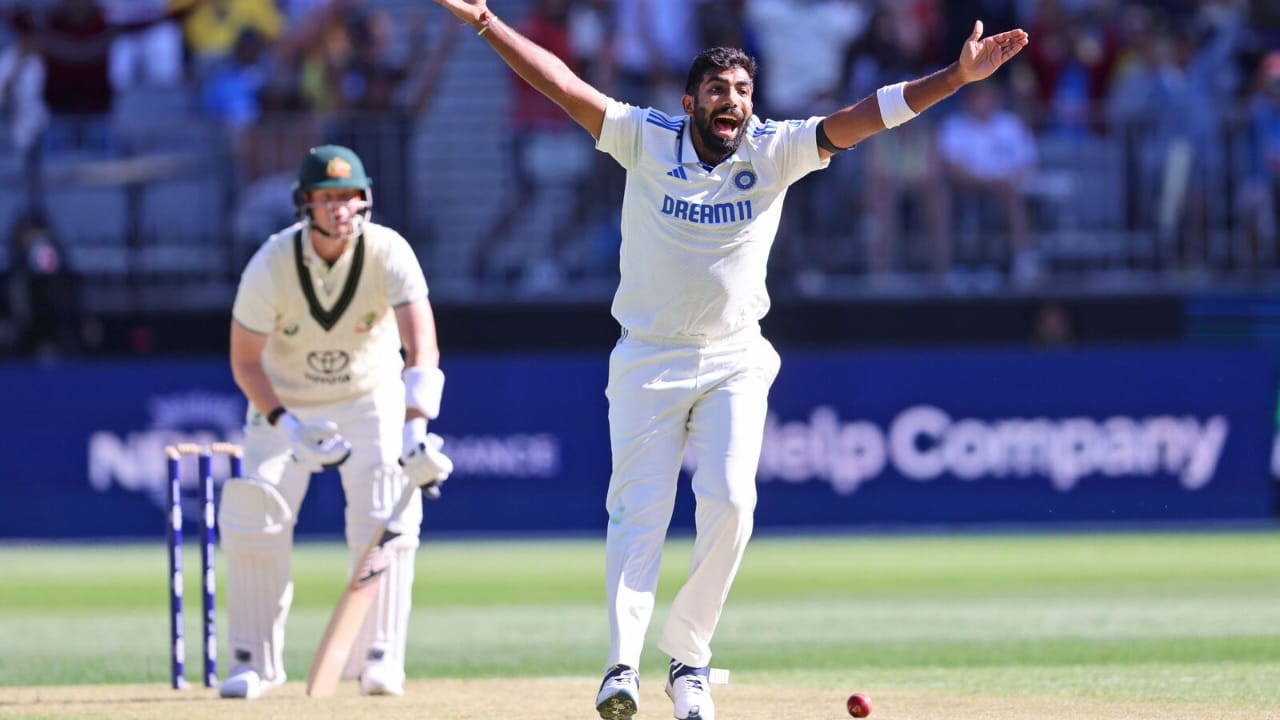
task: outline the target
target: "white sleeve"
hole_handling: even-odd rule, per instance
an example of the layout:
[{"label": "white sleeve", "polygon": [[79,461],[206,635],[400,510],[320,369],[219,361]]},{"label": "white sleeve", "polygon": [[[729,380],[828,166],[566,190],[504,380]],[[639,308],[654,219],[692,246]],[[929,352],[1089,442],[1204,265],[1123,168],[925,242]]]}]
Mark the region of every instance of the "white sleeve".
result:
[{"label": "white sleeve", "polygon": [[772,159],[777,169],[779,177],[789,186],[811,172],[826,168],[831,158],[821,159],[817,142],[817,125],[824,117],[815,116],[804,120],[773,121],[755,122],[746,130],[759,140],[766,155]]},{"label": "white sleeve", "polygon": [[386,284],[389,306],[398,307],[427,297],[428,289],[423,271],[416,256],[408,242],[400,235],[392,231],[388,231],[391,236],[388,251],[386,273]]},{"label": "white sleeve", "polygon": [[596,149],[609,154],[625,169],[629,170],[637,165],[642,152],[643,126],[648,110],[630,105],[608,98],[600,136],[596,144]]},{"label": "white sleeve", "polygon": [[271,273],[266,250],[269,245],[264,245],[250,260],[242,274],[233,306],[232,315],[235,320],[249,330],[262,334],[270,334],[274,329],[276,321],[275,294],[275,283]]}]

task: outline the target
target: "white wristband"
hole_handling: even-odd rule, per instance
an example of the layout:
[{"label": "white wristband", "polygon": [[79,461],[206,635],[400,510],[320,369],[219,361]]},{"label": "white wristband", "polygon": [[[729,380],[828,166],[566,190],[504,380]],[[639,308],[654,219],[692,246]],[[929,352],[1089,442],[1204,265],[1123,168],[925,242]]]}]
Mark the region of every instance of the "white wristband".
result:
[{"label": "white wristband", "polygon": [[403,376],[406,393],[406,407],[419,410],[430,419],[435,419],[439,413],[444,380],[444,375],[437,367],[413,366],[405,369]]},{"label": "white wristband", "polygon": [[883,123],[887,129],[900,125],[916,117],[917,113],[911,110],[904,97],[904,89],[907,82],[901,82],[896,84],[881,87],[877,91],[877,99]]}]

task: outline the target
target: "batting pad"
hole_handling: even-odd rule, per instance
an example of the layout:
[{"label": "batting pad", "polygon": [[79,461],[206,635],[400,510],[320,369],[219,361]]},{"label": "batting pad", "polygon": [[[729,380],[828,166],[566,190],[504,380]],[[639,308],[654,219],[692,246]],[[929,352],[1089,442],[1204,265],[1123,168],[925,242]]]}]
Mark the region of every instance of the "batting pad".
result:
[{"label": "batting pad", "polygon": [[232,666],[248,665],[256,670],[265,683],[278,684],[285,681],[283,658],[284,630],[293,595],[289,556],[292,538],[293,514],[281,495],[269,484],[254,479],[235,479],[224,484],[219,519],[221,542],[227,565],[228,636],[233,655]]},{"label": "batting pad", "polygon": [[358,678],[368,662],[381,662],[389,672],[384,672],[384,677],[398,674],[403,679],[406,646],[415,570],[415,559],[419,539],[411,536],[401,536],[384,547],[383,552],[388,553],[388,567],[381,579],[376,600],[366,617],[349,656],[343,676],[349,679]]},{"label": "batting pad", "polygon": [[293,596],[293,585],[289,577],[289,564],[287,558],[280,560],[261,556],[242,558],[235,558],[227,552],[228,639],[233,653],[232,666],[248,665],[257,671],[263,682],[271,685],[282,684],[286,678],[283,659],[284,631]]},{"label": "batting pad", "polygon": [[243,542],[251,544],[275,542],[274,537],[291,533],[294,522],[294,515],[287,502],[274,486],[260,480],[249,478],[227,480],[223,485],[219,511],[219,525],[225,546],[229,534],[233,543]]}]

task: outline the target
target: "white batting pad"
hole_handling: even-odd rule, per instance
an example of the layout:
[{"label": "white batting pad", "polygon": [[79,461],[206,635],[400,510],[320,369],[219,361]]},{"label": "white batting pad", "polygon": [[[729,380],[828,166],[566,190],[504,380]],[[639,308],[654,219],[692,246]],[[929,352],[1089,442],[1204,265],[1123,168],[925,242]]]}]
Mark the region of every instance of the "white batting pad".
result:
[{"label": "white batting pad", "polygon": [[284,498],[271,484],[253,478],[230,479],[223,484],[219,512],[219,526],[225,536],[229,530],[232,535],[277,535],[290,531],[294,523],[294,515]]},{"label": "white batting pad", "polygon": [[293,596],[289,556],[292,538],[293,514],[281,495],[270,484],[250,479],[230,480],[224,485],[219,515],[221,545],[227,562],[228,635],[233,656],[229,666],[248,665],[256,670],[264,682],[274,685],[285,682],[285,673],[282,654],[285,624]]},{"label": "white batting pad", "polygon": [[383,666],[383,677],[399,676],[402,682],[404,672],[405,652],[412,599],[412,590],[415,574],[415,558],[418,542],[417,537],[401,536],[384,548],[389,564],[381,579],[377,597],[366,618],[350,654],[344,676],[350,679],[357,678],[369,662],[380,662]]},{"label": "white batting pad", "polygon": [[232,652],[231,667],[246,664],[254,668],[265,683],[273,685],[284,683],[286,677],[283,659],[284,631],[293,595],[293,585],[289,578],[289,565],[287,556],[283,559],[261,556],[234,558],[227,552],[228,575],[226,584],[228,600],[229,642]]}]

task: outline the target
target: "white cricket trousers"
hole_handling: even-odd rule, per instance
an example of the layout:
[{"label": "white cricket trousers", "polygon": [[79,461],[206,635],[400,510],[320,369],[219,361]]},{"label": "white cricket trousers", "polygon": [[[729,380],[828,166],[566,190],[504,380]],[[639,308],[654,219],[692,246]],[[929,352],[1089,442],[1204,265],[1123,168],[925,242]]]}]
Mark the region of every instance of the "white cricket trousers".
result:
[{"label": "white cricket trousers", "polygon": [[772,345],[753,328],[701,346],[626,333],[611,353],[607,391],[613,468],[605,506],[609,515],[606,544],[607,597],[612,643],[606,668],[619,663],[638,668],[648,624],[652,615],[663,546],[675,503],[678,475],[687,443],[696,454],[697,468],[691,481],[696,500],[696,533],[688,579],[676,596],[658,647],[677,661],[693,666],[707,666],[711,658],[710,642],[752,530],[756,493],[755,481],[767,410],[767,394],[781,363]]},{"label": "white cricket trousers", "polygon": [[[351,455],[339,468],[345,499],[345,535],[352,556],[348,574],[371,539],[383,526],[406,483],[398,465],[404,419],[404,391],[401,382],[388,382],[377,393],[340,403],[289,408],[301,421],[332,420],[352,446]],[[223,534],[223,553],[227,563],[228,634],[234,657],[232,665],[249,664],[269,683],[284,682],[283,651],[284,630],[293,595],[289,556],[293,540],[292,525],[278,535],[240,538]],[[352,660],[361,665],[371,648],[402,668],[409,610],[408,587],[412,585],[412,560],[422,515],[420,502],[412,502],[402,517],[406,529],[403,567],[385,577],[378,598],[352,653]],[[250,406],[245,425],[244,466],[246,475],[274,485],[296,518],[312,476],[292,458],[289,439],[285,430],[268,425],[263,417]],[[344,583],[344,573],[334,567],[334,590]],[[360,669],[348,667],[348,676]]]}]

